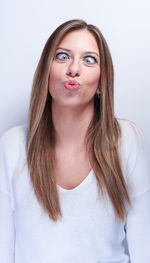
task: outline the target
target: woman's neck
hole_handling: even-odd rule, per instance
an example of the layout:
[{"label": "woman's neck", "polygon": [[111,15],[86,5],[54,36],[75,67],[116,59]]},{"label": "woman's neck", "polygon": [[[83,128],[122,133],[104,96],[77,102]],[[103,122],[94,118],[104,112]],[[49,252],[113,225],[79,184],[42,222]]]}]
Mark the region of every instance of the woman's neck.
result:
[{"label": "woman's neck", "polygon": [[83,149],[85,145],[84,146],[84,141],[88,127],[93,117],[94,111],[94,105],[89,105],[86,107],[74,108],[70,108],[53,103],[52,104],[52,114],[53,124],[55,128],[56,134],[56,147],[60,149],[64,149],[69,152],[79,151]]}]

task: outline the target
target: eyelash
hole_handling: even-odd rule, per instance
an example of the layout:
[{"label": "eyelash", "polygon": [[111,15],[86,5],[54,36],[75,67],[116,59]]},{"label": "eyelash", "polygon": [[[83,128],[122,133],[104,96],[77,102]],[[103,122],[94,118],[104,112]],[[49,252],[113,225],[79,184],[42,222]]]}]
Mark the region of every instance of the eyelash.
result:
[{"label": "eyelash", "polygon": [[[58,55],[62,55],[61,54],[68,56],[66,57],[69,57],[67,53],[63,52],[60,52],[56,54],[55,57],[57,60],[58,58],[59,60]],[[61,60],[62,59],[60,59],[60,60]]]},{"label": "eyelash", "polygon": [[[90,58],[94,59],[94,63],[97,63],[97,59],[93,56],[87,56],[84,58]],[[91,64],[93,64],[92,62]]]},{"label": "eyelash", "polygon": [[[56,59],[61,60],[63,59],[59,59],[58,56],[62,54],[67,56],[69,59],[69,55],[67,53],[63,52],[60,52],[56,54],[55,57]],[[90,63],[86,62],[89,64],[92,64],[97,63],[97,59],[93,56],[88,55],[90,56],[85,56],[84,59],[86,58],[90,58],[89,57],[95,60],[93,61],[95,62]],[[65,60],[65,59],[64,58],[64,60]]]}]

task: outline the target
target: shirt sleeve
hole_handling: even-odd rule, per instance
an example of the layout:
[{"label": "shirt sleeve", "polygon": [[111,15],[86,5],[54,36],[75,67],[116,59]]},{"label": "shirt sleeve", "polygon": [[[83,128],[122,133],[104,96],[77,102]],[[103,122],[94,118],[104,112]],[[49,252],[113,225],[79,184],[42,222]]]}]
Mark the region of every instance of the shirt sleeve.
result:
[{"label": "shirt sleeve", "polygon": [[140,129],[136,127],[136,125],[129,122],[126,122],[121,125],[122,127],[121,151],[122,163],[123,173],[125,178],[129,193],[131,199],[136,197],[140,195],[150,188],[150,150],[146,141],[143,133]]},{"label": "shirt sleeve", "polygon": [[124,129],[122,134],[123,138],[122,146],[123,166],[123,171],[125,176],[128,189],[131,200],[131,206],[127,206],[127,214],[125,227],[127,243],[130,259],[130,263],[150,263],[150,165],[149,150],[145,139],[141,130],[140,130],[133,124],[128,124]]},{"label": "shirt sleeve", "polygon": [[[15,235],[14,220],[14,216],[13,203],[11,191],[12,191],[10,182],[12,174],[10,154],[9,143],[8,136],[2,136],[0,140],[0,262],[7,263],[13,263],[15,262],[14,257]],[[13,158],[13,153],[12,155],[12,160]]]},{"label": "shirt sleeve", "polygon": [[132,208],[129,209],[128,212],[126,224],[126,232],[127,244],[131,263],[149,263],[150,261],[150,189],[149,189],[132,200]]}]

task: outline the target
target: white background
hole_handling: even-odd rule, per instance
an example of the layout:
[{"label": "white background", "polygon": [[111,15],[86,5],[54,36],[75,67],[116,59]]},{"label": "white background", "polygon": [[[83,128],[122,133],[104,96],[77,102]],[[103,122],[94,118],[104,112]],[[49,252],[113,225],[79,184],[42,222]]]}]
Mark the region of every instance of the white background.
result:
[{"label": "white background", "polygon": [[144,132],[149,144],[150,141],[150,119],[149,115],[150,111],[150,17],[150,4],[149,0],[96,0],[73,0],[55,1],[47,0],[10,0],[0,1],[0,87],[0,94],[1,98],[0,109],[0,135],[10,128],[27,122],[27,115],[33,75],[45,43],[49,36],[56,27],[63,22],[69,19],[80,18],[99,27],[107,41],[113,58],[115,73],[115,111],[117,117],[129,119],[136,123]]}]

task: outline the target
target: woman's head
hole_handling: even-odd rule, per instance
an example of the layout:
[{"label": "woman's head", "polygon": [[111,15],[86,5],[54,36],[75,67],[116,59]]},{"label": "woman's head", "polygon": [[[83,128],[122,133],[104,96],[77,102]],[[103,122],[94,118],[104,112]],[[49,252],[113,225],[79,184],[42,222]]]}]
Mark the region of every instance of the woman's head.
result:
[{"label": "woman's head", "polygon": [[[106,118],[106,114],[109,113],[109,117],[112,118],[113,116],[113,67],[110,53],[106,42],[104,38],[99,30],[96,26],[89,24],[82,20],[71,20],[64,23],[57,28],[51,35],[47,41],[43,50],[36,72],[34,78],[32,93],[31,94],[31,107],[35,107],[35,111],[34,117],[36,125],[35,126],[37,127],[39,123],[47,103],[51,103],[51,98],[49,95],[49,81],[51,77],[49,73],[50,73],[51,65],[53,60],[56,53],[56,50],[60,44],[70,32],[81,31],[85,32],[86,31],[92,35],[96,41],[100,59],[99,63],[100,69],[100,76],[97,88],[97,90],[101,92],[101,101],[95,95],[95,115],[96,119],[101,120]],[[50,100],[47,100],[49,96]]]}]

